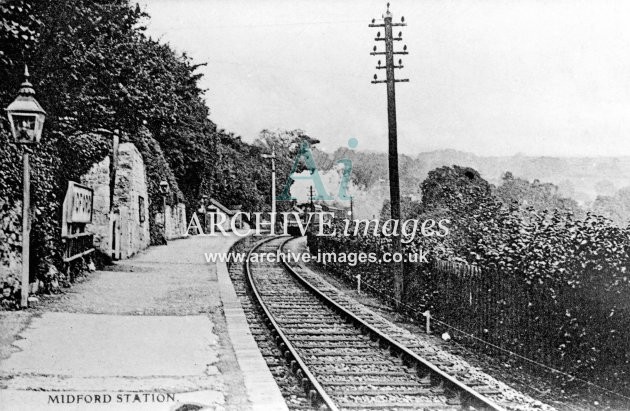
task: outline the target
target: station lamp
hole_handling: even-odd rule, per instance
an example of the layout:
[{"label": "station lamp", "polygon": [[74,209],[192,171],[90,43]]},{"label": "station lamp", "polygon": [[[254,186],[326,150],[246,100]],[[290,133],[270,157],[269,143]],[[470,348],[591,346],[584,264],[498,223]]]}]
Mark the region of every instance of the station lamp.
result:
[{"label": "station lamp", "polygon": [[35,98],[35,91],[32,85],[29,81],[29,74],[27,66],[25,66],[24,79],[21,85],[16,98],[6,109],[11,128],[12,135],[16,144],[27,145],[35,145],[39,143],[41,138],[44,122],[46,117],[46,113]]},{"label": "station lamp", "polygon": [[164,180],[163,180],[161,181],[160,182],[160,192],[164,195],[168,194],[169,190],[169,185],[168,181]]},{"label": "station lamp", "polygon": [[30,198],[30,164],[29,155],[31,150],[29,146],[35,146],[40,142],[46,113],[35,98],[35,91],[29,80],[29,73],[25,64],[24,79],[21,85],[16,98],[6,109],[10,125],[14,143],[24,147],[22,155],[23,161],[22,243],[22,267],[21,290],[21,307],[28,308],[28,302],[30,271],[30,239],[31,221]]}]

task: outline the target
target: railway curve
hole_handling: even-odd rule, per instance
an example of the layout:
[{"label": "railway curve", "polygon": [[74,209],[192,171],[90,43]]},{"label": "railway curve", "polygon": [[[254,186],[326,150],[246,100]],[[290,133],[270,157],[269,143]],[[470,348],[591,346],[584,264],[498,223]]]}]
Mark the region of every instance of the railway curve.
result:
[{"label": "railway curve", "polygon": [[331,410],[391,410],[414,409],[441,410],[504,410],[501,406],[458,380],[385,333],[354,314],[341,303],[334,301],[285,262],[271,263],[258,259],[252,263],[252,255],[259,252],[268,253],[283,247],[291,238],[276,237],[258,242],[249,250],[245,265],[247,280],[279,348],[314,406]]}]

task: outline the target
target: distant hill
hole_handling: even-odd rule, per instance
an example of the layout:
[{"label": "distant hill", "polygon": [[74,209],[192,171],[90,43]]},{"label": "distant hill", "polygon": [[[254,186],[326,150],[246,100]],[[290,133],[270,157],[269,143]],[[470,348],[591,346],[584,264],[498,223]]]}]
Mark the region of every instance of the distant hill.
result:
[{"label": "distant hill", "polygon": [[[558,185],[562,194],[575,199],[583,204],[593,201],[597,195],[612,195],[619,189],[630,185],[630,156],[620,157],[569,157],[527,156],[518,154],[513,156],[479,156],[468,152],[446,149],[412,155],[404,154],[400,155],[399,163],[401,179],[401,188],[403,195],[415,195],[419,193],[419,185],[426,177],[429,171],[438,167],[455,165],[473,167],[488,181],[496,185],[500,184],[502,175],[507,171],[511,171],[513,175],[532,181],[536,179]],[[338,159],[346,157],[353,160],[353,179],[368,190],[379,184],[388,184],[387,153],[358,151],[341,148],[331,154],[319,152],[316,157],[319,164],[323,164],[323,168],[327,168]]]}]

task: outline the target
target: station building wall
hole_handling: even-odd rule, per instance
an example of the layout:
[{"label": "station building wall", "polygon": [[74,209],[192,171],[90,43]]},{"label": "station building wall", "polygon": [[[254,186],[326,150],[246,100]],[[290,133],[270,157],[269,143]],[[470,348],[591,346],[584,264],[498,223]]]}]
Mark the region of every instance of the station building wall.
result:
[{"label": "station building wall", "polygon": [[141,155],[135,146],[131,143],[122,143],[119,147],[114,195],[113,218],[109,216],[110,211],[109,158],[105,159],[101,162],[94,165],[88,173],[82,177],[81,182],[94,190],[94,214],[92,223],[87,226],[88,231],[95,233],[94,243],[97,248],[103,252],[118,259],[125,259],[148,247],[150,242],[148,210],[148,196],[145,166]]}]

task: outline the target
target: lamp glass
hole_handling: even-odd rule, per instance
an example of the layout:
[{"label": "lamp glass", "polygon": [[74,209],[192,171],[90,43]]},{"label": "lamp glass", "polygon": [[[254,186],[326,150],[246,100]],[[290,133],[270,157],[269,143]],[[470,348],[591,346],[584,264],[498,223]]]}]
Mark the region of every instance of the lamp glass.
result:
[{"label": "lamp glass", "polygon": [[11,130],[16,143],[21,144],[38,144],[41,138],[45,116],[43,113],[24,112],[14,111],[8,111],[8,115],[11,127]]}]

